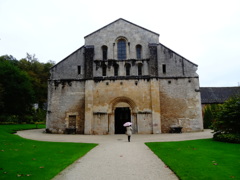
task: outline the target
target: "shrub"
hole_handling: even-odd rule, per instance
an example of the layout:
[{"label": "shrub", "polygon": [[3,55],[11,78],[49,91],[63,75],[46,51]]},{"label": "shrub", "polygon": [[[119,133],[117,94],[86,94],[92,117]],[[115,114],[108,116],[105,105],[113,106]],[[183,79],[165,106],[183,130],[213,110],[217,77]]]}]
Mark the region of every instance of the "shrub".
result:
[{"label": "shrub", "polygon": [[206,105],[203,111],[204,118],[203,119],[204,123],[204,127],[205,129],[210,128],[212,127],[212,123],[214,122],[216,111],[218,111],[218,109],[219,109],[221,105],[215,104],[209,104],[211,105]]},{"label": "shrub", "polygon": [[42,109],[40,109],[40,108],[36,110],[34,114],[34,122],[41,122],[46,120],[46,110]]},{"label": "shrub", "polygon": [[214,140],[226,142],[236,143],[240,143],[240,94],[236,96],[232,97],[219,107],[221,107],[215,112],[214,116],[215,118],[212,126],[214,130],[215,134],[213,135]]},{"label": "shrub", "polygon": [[221,132],[225,134],[229,133],[230,134],[240,134],[240,95],[232,97],[223,104],[220,107],[215,113],[215,119],[213,123],[213,128],[215,132]]},{"label": "shrub", "polygon": [[16,124],[18,123],[12,122],[0,122],[0,125],[9,125]]},{"label": "shrub", "polygon": [[228,134],[220,133],[216,133],[213,135],[213,139],[217,141],[225,142],[236,143],[240,143],[240,134]]},{"label": "shrub", "polygon": [[6,124],[14,124],[18,123],[19,119],[19,116],[15,115],[6,115],[2,114],[4,115],[0,115],[0,120],[1,124],[3,122]]}]

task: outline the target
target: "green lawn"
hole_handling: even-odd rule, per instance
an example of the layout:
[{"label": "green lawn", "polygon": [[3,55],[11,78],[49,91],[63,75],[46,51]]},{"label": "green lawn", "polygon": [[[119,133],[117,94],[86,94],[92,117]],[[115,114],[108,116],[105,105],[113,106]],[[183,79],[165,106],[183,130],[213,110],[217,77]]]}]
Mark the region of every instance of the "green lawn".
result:
[{"label": "green lawn", "polygon": [[240,144],[233,144],[213,141],[212,139],[205,139],[201,140],[196,140],[176,142],[163,142],[145,143],[169,168],[173,170],[180,179],[185,180],[219,180],[236,179],[240,179]]},{"label": "green lawn", "polygon": [[[69,165],[84,155],[98,144],[78,143],[64,143],[46,142],[36,141],[24,139],[16,135],[12,134],[14,130],[27,129],[31,129],[36,127],[36,125],[0,125],[0,179],[25,179],[44,180],[44,179],[48,180],[52,178]],[[40,128],[45,126],[39,125]]]}]

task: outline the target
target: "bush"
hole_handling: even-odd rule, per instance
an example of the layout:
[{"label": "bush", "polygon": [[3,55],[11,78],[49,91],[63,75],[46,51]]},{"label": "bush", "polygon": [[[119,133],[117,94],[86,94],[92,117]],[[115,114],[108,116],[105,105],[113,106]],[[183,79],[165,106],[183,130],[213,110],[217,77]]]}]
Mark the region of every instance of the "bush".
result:
[{"label": "bush", "polygon": [[0,115],[0,124],[21,124],[25,123],[30,124],[34,124],[36,122],[45,122],[46,118],[46,110],[40,109],[35,110],[33,109],[30,113],[23,115],[10,115],[4,114]]},{"label": "bush", "polygon": [[211,105],[206,105],[203,111],[203,116],[204,114],[203,118],[204,124],[204,128],[207,129],[212,127],[212,123],[214,122],[216,111],[218,111],[218,109],[219,109],[221,105],[215,104],[209,104]]},{"label": "bush", "polygon": [[22,118],[22,122],[27,122],[25,123],[29,124],[35,120],[32,119],[34,119],[32,115],[24,115]]},{"label": "bush", "polygon": [[223,104],[220,107],[216,112],[214,116],[215,116],[215,119],[213,123],[213,128],[215,132],[221,132],[225,134],[229,133],[230,134],[240,134],[240,95],[232,97]]},{"label": "bush", "polygon": [[213,137],[215,141],[216,140],[219,141],[236,143],[240,143],[240,94],[236,96],[232,97],[223,104],[219,106],[219,109],[215,112],[214,117],[215,118],[213,122],[212,127],[215,133]]},{"label": "bush", "polygon": [[34,114],[34,122],[41,122],[46,120],[46,110],[42,109],[40,109],[40,108],[36,110]]},{"label": "bush", "polygon": [[0,115],[0,123],[4,122],[6,124],[15,124],[19,122],[19,116],[15,115]]},{"label": "bush", "polygon": [[18,123],[12,122],[0,122],[0,125],[11,125],[16,124]]},{"label": "bush", "polygon": [[222,133],[218,132],[220,133],[216,133],[213,135],[213,139],[217,141],[225,142],[234,143],[240,143],[240,134],[226,134]]}]

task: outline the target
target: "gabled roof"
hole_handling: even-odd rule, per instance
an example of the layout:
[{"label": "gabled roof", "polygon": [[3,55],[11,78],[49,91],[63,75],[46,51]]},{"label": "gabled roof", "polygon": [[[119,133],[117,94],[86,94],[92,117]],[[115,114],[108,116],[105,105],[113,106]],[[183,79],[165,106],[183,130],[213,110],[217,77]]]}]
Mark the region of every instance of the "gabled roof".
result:
[{"label": "gabled roof", "polygon": [[84,37],[85,38],[103,29],[117,22],[118,21],[122,20],[128,23],[140,28],[150,32],[158,36],[159,36],[159,34],[147,29],[133,23],[122,18],[120,18],[107,25],[95,31]]},{"label": "gabled roof", "polygon": [[72,55],[84,47],[85,46],[82,46],[76,50],[62,60],[56,64],[51,67],[50,69],[54,68],[56,66],[64,61]]},{"label": "gabled roof", "polygon": [[198,67],[198,65],[194,63],[182,56],[171,49],[160,43],[158,44],[160,45],[167,49],[175,54],[179,56],[190,63],[193,64],[193,65]]},{"label": "gabled roof", "polygon": [[223,103],[230,98],[230,97],[240,93],[240,87],[201,87],[200,90],[201,94],[201,98],[202,104],[214,104]]}]

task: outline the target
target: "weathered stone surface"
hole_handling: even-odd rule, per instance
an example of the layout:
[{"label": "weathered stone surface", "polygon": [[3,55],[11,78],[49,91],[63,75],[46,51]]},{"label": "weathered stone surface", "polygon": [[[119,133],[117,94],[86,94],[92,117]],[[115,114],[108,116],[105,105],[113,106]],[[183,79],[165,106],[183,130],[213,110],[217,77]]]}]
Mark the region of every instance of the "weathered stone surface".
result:
[{"label": "weathered stone surface", "polygon": [[[119,123],[123,117],[132,122],[134,133],[144,134],[159,133],[166,133],[170,131],[170,126],[175,125],[183,126],[182,132],[197,131],[203,130],[198,77],[196,73],[197,65],[191,62],[158,42],[158,34],[122,19],[120,19],[85,37],[85,46],[77,50],[62,61],[55,65],[51,70],[51,77],[49,81],[48,100],[47,128],[49,132],[56,133],[64,133],[74,130],[80,134],[114,134],[118,131],[123,133],[120,128]],[[126,43],[126,60],[117,60],[118,49],[117,44],[119,39],[124,39]],[[141,59],[136,59],[136,46],[141,44]],[[107,60],[103,59],[102,46],[107,46]],[[123,114],[116,113],[116,109],[122,109]]]},{"label": "weathered stone surface", "polygon": [[95,53],[94,60],[98,60],[102,59],[102,54],[101,47],[105,44],[108,48],[108,59],[117,59],[117,41],[121,38],[123,37],[127,42],[127,59],[136,59],[136,45],[140,44],[143,48],[142,49],[142,58],[145,59],[149,58],[149,54],[148,45],[150,43],[159,43],[159,36],[158,34],[137,26],[134,24],[122,19],[120,19],[110,24],[85,37],[85,45],[94,45],[95,49]]},{"label": "weathered stone surface", "polygon": [[170,125],[179,125],[183,127],[182,132],[196,131],[200,131],[203,129],[201,109],[200,94],[201,93],[194,91],[199,88],[198,78],[185,78],[183,79],[173,79],[163,80],[160,82],[161,96],[161,100],[160,104],[161,108],[162,132],[170,132]]}]

